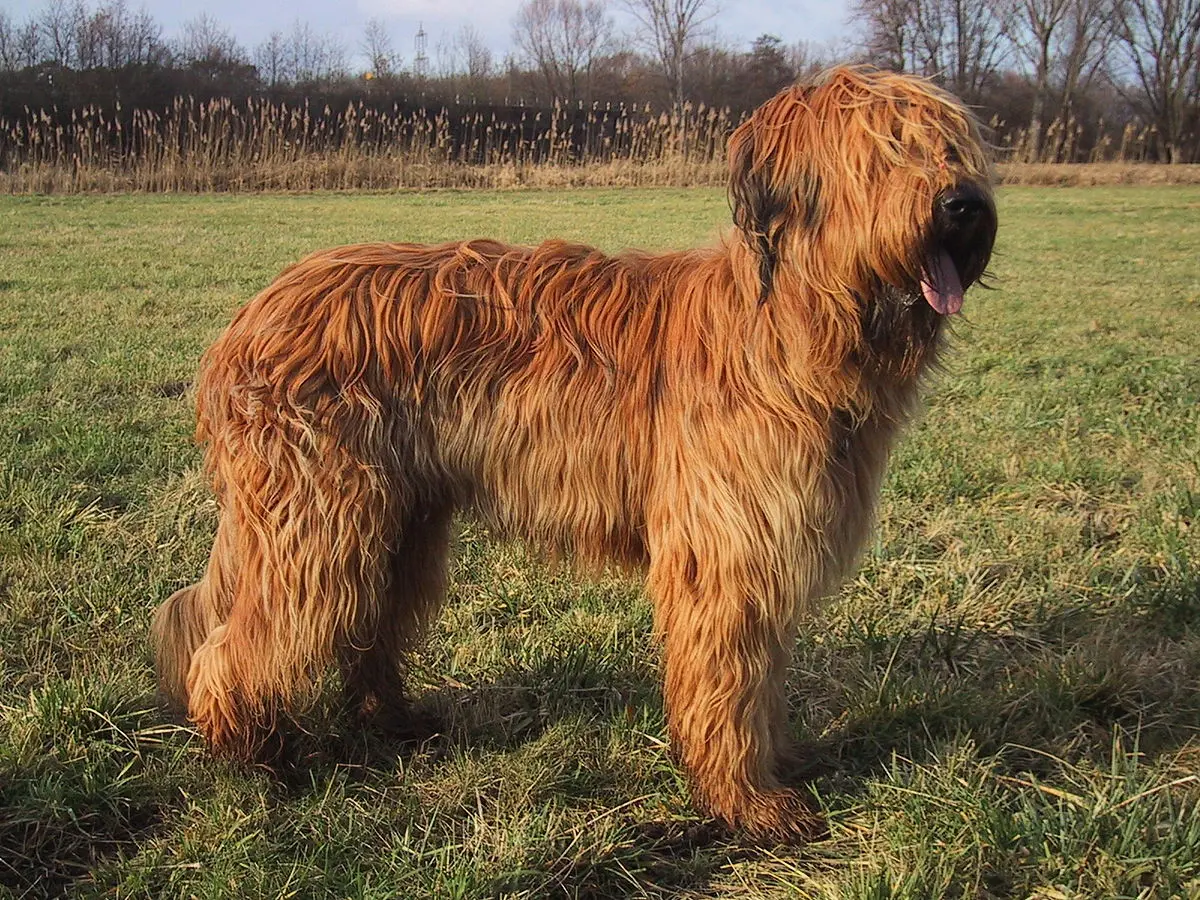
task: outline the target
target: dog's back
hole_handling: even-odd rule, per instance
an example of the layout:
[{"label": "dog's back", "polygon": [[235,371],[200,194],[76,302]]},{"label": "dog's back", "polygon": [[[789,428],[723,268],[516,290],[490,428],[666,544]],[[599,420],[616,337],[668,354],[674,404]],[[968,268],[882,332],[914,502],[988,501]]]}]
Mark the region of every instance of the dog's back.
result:
[{"label": "dog's back", "polygon": [[672,328],[703,329],[703,288],[689,298],[672,293],[671,269],[719,263],[718,255],[702,251],[660,256],[632,253],[610,256],[587,246],[556,241],[529,248],[478,240],[440,245],[370,244],[317,252],[291,267],[241,311],[206,354],[197,386],[198,437],[212,455],[244,452],[240,439],[268,422],[300,444],[318,434],[344,436],[364,458],[380,461],[400,489],[410,484],[415,504],[444,501],[473,510],[493,527],[558,549],[584,562],[645,563],[644,523],[659,399],[672,385],[662,369],[687,365],[693,389],[711,367],[701,360],[671,360],[672,344],[694,347],[694,340],[672,340]]}]

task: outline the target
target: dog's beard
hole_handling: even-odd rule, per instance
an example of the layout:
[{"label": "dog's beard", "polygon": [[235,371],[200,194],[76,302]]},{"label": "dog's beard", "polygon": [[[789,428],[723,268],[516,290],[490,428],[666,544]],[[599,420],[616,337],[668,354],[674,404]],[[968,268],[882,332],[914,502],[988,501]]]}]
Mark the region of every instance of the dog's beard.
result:
[{"label": "dog's beard", "polygon": [[914,347],[936,344],[944,317],[932,304],[925,300],[921,287],[901,287],[877,281],[874,289],[866,298],[861,298],[861,320],[862,334],[871,356],[881,359],[900,348],[910,348],[900,352],[904,355]]}]

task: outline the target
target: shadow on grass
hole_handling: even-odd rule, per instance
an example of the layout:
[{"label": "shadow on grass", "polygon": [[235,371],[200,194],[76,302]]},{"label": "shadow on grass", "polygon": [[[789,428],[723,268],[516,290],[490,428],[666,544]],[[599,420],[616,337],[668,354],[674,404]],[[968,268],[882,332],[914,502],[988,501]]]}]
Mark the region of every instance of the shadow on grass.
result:
[{"label": "shadow on grass", "polygon": [[334,689],[327,692],[305,723],[292,723],[286,742],[284,770],[303,777],[303,770],[334,768],[349,765],[389,771],[402,761],[419,755],[433,762],[473,752],[512,753],[542,737],[548,729],[565,722],[593,723],[597,729],[622,718],[649,716],[662,732],[662,703],[657,669],[648,663],[632,668],[633,660],[620,661],[595,655],[586,645],[562,651],[539,654],[533,666],[512,666],[487,682],[470,686],[453,680],[418,693],[410,708],[411,720],[397,729],[358,722],[346,716]]},{"label": "shadow on grass", "polygon": [[809,644],[801,655],[820,675],[806,680],[815,687],[816,697],[805,696],[803,673],[792,705],[823,709],[831,706],[830,695],[841,697],[841,709],[808,717],[807,729],[825,733],[803,746],[808,778],[841,777],[838,789],[844,791],[888,765],[896,755],[916,763],[932,763],[949,743],[968,736],[983,755],[1002,754],[1002,769],[1047,774],[1055,759],[1106,758],[1115,727],[1138,735],[1140,751],[1149,759],[1178,750],[1200,730],[1200,698],[1193,687],[1200,678],[1200,600],[1197,596],[1166,597],[1159,583],[1115,609],[1093,609],[1083,605],[1059,610],[1041,622],[1014,629],[965,627],[961,621],[935,621],[886,635],[852,627],[851,639],[829,659]]},{"label": "shadow on grass", "polygon": [[[803,744],[795,774],[844,809],[860,804],[897,756],[920,765],[935,764],[954,743],[969,737],[981,755],[995,755],[997,772],[1056,778],[1054,760],[1105,759],[1115,727],[1139,734],[1139,751],[1147,761],[1180,748],[1200,727],[1200,700],[1193,688],[1200,675],[1196,609],[1183,601],[1165,604],[1157,587],[1152,605],[1132,601],[1116,609],[1068,608],[1022,628],[974,627],[943,617],[883,635],[853,625],[832,651],[801,636],[799,677],[791,679],[801,732],[820,736]],[[400,745],[360,729],[304,736],[313,752],[302,763],[309,792],[347,760],[369,772],[395,772],[399,760],[420,757],[427,771],[437,771],[444,761],[489,752],[500,769],[558,727],[594,732],[576,748],[551,742],[552,752],[574,754],[624,726],[630,714],[644,716],[650,732],[665,735],[657,669],[646,660],[616,660],[584,646],[538,655],[530,665],[513,666],[482,685],[445,684],[421,694],[415,709],[439,725],[423,740]],[[734,861],[766,858],[775,850],[758,846],[679,805],[678,792],[652,773],[622,781],[618,773],[597,771],[584,778],[564,778],[540,791],[538,801],[554,807],[615,807],[645,790],[660,790],[675,814],[655,820],[652,805],[640,804],[624,816],[606,843],[581,854],[554,856],[552,847],[494,885],[495,891],[545,891],[597,897],[701,891]]]},{"label": "shadow on grass", "polygon": [[[965,626],[962,621],[944,617],[884,635],[853,623],[837,650],[821,652],[801,633],[800,671],[791,678],[793,708],[832,709],[833,719],[823,724],[820,715],[801,716],[800,730],[823,730],[825,735],[805,748],[826,759],[817,767],[866,772],[897,752],[916,757],[933,752],[944,741],[971,730],[983,747],[1022,743],[1047,751],[1067,740],[1078,744],[1081,731],[1094,731],[1104,749],[1112,726],[1137,727],[1146,739],[1143,748],[1169,748],[1200,723],[1200,704],[1189,676],[1200,666],[1193,653],[1200,628],[1200,595],[1167,595],[1156,582],[1117,610],[1093,610],[1083,605],[1061,609],[1037,623],[1003,630]],[[659,671],[650,660],[614,659],[578,645],[566,650],[541,652],[530,666],[513,666],[483,685],[447,684],[419,693],[413,712],[428,723],[427,731],[406,744],[409,749],[510,752],[537,738],[556,723],[570,720],[602,724],[621,716],[648,714],[665,735]],[[328,765],[345,756],[395,760],[395,746],[382,737],[344,729],[334,740],[306,735]]]},{"label": "shadow on grass", "polygon": [[0,796],[0,808],[5,810],[6,820],[0,829],[0,887],[13,891],[16,897],[53,897],[70,895],[72,886],[85,881],[96,867],[151,838],[162,826],[167,816],[158,802],[128,802],[115,805],[103,799],[71,798],[69,806],[55,805],[34,809],[26,785],[18,781],[8,784]]},{"label": "shadow on grass", "polygon": [[123,700],[118,690],[55,680],[31,696],[27,709],[14,710],[7,729],[13,751],[0,757],[0,886],[21,897],[61,896],[86,879],[95,868],[151,838],[162,827],[178,794],[154,757],[157,739],[146,743],[141,736],[162,730],[151,724],[157,712],[150,703]]}]

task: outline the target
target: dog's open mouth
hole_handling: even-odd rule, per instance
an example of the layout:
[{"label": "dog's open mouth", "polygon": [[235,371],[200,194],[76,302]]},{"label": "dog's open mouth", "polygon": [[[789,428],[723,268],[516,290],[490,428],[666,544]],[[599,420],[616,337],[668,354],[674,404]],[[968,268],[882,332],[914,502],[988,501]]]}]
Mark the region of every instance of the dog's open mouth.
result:
[{"label": "dog's open mouth", "polygon": [[960,312],[963,302],[964,288],[956,265],[945,247],[937,247],[928,254],[922,268],[920,284],[924,298],[934,310],[943,315],[952,315]]}]

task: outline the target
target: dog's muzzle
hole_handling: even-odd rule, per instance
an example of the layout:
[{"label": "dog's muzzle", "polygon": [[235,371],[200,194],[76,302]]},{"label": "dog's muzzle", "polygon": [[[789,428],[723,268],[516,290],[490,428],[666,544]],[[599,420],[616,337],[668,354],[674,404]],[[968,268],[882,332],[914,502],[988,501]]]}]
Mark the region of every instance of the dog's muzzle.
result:
[{"label": "dog's muzzle", "polygon": [[989,194],[973,184],[965,183],[943,191],[934,202],[934,234],[922,268],[921,290],[927,302],[941,315],[956,314],[961,308],[964,290],[982,275],[990,256],[996,228],[995,209]]},{"label": "dog's muzzle", "polygon": [[968,229],[974,226],[987,211],[990,205],[986,196],[974,186],[961,186],[942,193],[938,199],[939,216],[948,230]]}]

